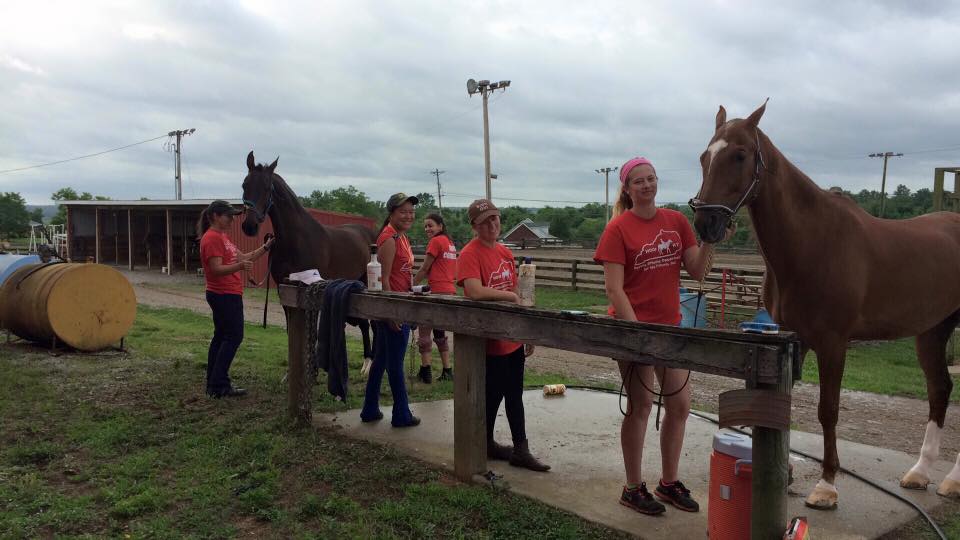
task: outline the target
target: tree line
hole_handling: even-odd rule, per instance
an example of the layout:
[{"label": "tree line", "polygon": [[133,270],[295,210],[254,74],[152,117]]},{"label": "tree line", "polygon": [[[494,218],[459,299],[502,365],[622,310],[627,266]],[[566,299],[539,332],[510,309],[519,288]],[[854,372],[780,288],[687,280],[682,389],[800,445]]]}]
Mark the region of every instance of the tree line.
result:
[{"label": "tree line", "polygon": [[[591,203],[578,207],[559,207],[527,208],[515,205],[500,208],[503,234],[526,218],[538,224],[548,224],[549,233],[567,243],[592,247],[597,243],[605,225],[606,207],[601,203]],[[299,199],[304,206],[371,217],[379,223],[386,217],[385,202],[371,199],[362,191],[350,186],[323,191],[317,190]],[[5,239],[21,237],[28,234],[30,221],[43,223],[42,211],[38,208],[31,212],[26,209],[26,202],[18,192],[0,193],[0,238]],[[905,219],[931,212],[933,205],[933,192],[926,188],[912,191],[904,185],[899,185],[884,203],[884,218]],[[441,212],[450,235],[460,246],[472,238],[472,230],[467,220],[466,208],[447,208]],[[429,193],[418,193],[417,221],[409,234],[414,244],[426,244],[426,238],[422,227],[423,219],[430,213],[439,212],[435,197]],[[756,242],[748,214],[743,210],[737,217],[738,231],[727,245],[734,248],[756,249]],[[876,216],[880,214],[881,201],[879,190],[863,190],[857,193],[843,192],[869,213]],[[76,200],[108,200],[110,198],[64,187],[51,194],[53,201]],[[59,204],[57,213],[50,221],[51,225],[65,223],[65,208]],[[693,213],[687,205],[668,204],[664,206],[682,211],[692,223]]]}]

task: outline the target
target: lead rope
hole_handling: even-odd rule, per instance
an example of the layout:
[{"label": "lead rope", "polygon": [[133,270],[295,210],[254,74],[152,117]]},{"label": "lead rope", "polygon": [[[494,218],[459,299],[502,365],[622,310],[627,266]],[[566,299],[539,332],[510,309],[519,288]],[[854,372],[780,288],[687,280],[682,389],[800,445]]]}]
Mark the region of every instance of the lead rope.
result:
[{"label": "lead rope", "polygon": [[[690,377],[690,370],[688,370],[684,383],[675,391],[667,393],[663,391],[663,386],[667,369],[664,366],[661,377],[661,392],[657,392],[646,385],[642,378],[638,375],[638,379],[645,390],[646,390],[657,397],[655,423],[655,427],[658,432],[660,428],[660,420],[663,398],[675,395],[682,391],[688,384]],[[694,321],[693,326],[696,327],[699,316],[699,310],[704,294],[703,290],[704,284],[707,274],[712,267],[715,252],[712,248],[707,259],[705,269],[698,285],[698,293],[697,304],[694,314]],[[622,415],[627,417],[631,412],[625,411],[622,404],[622,400],[625,381],[632,377],[635,364],[631,363],[628,367],[627,376],[621,381],[620,398],[618,401]]]}]

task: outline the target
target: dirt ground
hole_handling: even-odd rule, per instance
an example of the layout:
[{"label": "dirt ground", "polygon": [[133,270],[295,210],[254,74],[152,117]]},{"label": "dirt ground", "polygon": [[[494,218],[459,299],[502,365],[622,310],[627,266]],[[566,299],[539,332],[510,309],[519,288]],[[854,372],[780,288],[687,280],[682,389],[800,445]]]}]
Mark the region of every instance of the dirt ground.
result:
[{"label": "dirt ground", "polygon": [[[918,454],[923,438],[929,405],[923,400],[844,390],[842,394],[838,436],[843,439],[868,445],[898,450],[914,455]],[[562,374],[591,382],[619,385],[620,376],[615,363],[607,358],[542,347],[528,360],[527,367],[539,372]],[[134,286],[139,303],[151,306],[184,308],[209,315],[209,309],[201,291],[160,289],[159,284],[175,280],[187,283],[202,283],[194,276],[164,276],[157,273],[123,271]],[[796,430],[821,434],[817,413],[819,386],[799,383],[793,389],[792,420]],[[695,408],[716,412],[719,393],[742,387],[742,383],[733,379],[693,372],[690,380]],[[952,404],[948,412],[946,426],[942,438],[941,459],[953,461],[960,450],[960,406]],[[268,324],[285,327],[285,319],[276,297],[272,295],[268,312]],[[262,322],[263,303],[245,303],[246,320],[253,323]],[[348,334],[358,336],[357,329],[347,326]]]}]

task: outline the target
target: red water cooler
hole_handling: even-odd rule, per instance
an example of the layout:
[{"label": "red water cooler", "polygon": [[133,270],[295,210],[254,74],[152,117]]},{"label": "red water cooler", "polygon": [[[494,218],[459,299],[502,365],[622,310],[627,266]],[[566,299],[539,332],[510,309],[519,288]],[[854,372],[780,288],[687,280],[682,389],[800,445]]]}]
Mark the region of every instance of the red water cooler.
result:
[{"label": "red water cooler", "polygon": [[710,473],[708,515],[708,536],[710,540],[742,540],[750,538],[751,526],[752,472],[752,441],[748,436],[727,432],[720,432],[714,435],[713,450],[710,460]]}]

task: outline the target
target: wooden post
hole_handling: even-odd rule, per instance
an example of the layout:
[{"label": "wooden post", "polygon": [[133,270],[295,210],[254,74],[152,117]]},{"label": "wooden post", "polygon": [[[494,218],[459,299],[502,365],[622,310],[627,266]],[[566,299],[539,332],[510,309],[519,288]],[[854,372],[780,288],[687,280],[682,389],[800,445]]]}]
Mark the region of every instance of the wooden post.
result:
[{"label": "wooden post", "polygon": [[114,212],[113,215],[114,219],[115,237],[115,264],[119,266],[119,218],[117,212]]},{"label": "wooden post", "polygon": [[[767,538],[781,538],[788,524],[787,503],[787,492],[790,438],[790,429],[780,430],[755,426],[753,430],[752,449],[753,468],[752,477],[752,500],[751,537],[756,539]],[[777,385],[757,384],[758,388],[774,390],[790,395],[792,386],[792,363],[788,361],[780,363],[780,381]]]},{"label": "wooden post", "polygon": [[100,214],[99,209],[95,207],[94,212],[95,210],[95,262],[99,264],[100,262],[101,251],[100,240],[101,229],[100,218]]},{"label": "wooden post", "polygon": [[485,383],[486,361],[486,339],[470,335],[455,333],[454,344],[457,368],[457,375],[454,380],[454,460],[455,476],[461,481],[470,482],[474,474],[486,471],[486,438]]},{"label": "wooden post", "polygon": [[72,231],[71,224],[71,210],[69,206],[66,206],[66,219],[65,223],[66,245],[66,256],[67,260],[72,262],[72,249],[71,245],[74,239],[74,235]]},{"label": "wooden post", "polygon": [[170,208],[165,210],[166,226],[166,260],[167,274],[172,276],[172,262],[173,258],[172,253],[172,229],[171,212]]},{"label": "wooden post", "polygon": [[306,359],[306,312],[301,308],[285,308],[287,316],[288,352],[288,411],[290,418],[294,420],[298,426],[310,425],[311,419],[311,382],[307,380]]},{"label": "wooden post", "polygon": [[578,264],[579,260],[573,260],[571,270],[571,284],[574,291],[577,291],[577,282]]},{"label": "wooden post", "polygon": [[152,269],[152,253],[150,237],[150,227],[151,217],[148,211],[145,215],[145,236],[146,242],[145,242],[147,270]]},{"label": "wooden post", "polygon": [[185,215],[181,215],[182,229],[183,254],[184,272],[189,274],[188,261],[188,241],[187,236],[188,225],[187,220]]},{"label": "wooden post", "polygon": [[132,210],[128,209],[127,213],[127,217],[128,251],[128,267],[130,271],[134,270],[134,258],[133,254],[134,250],[133,245],[132,222]]},{"label": "wooden post", "polygon": [[940,168],[936,168],[935,170],[934,187],[933,202],[932,211],[940,211],[944,209],[944,169]]}]

